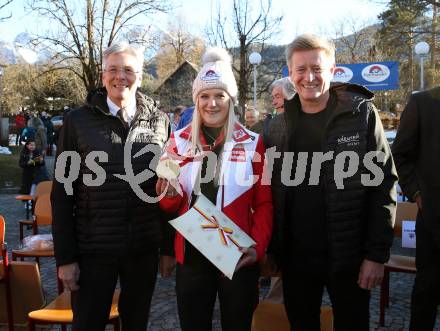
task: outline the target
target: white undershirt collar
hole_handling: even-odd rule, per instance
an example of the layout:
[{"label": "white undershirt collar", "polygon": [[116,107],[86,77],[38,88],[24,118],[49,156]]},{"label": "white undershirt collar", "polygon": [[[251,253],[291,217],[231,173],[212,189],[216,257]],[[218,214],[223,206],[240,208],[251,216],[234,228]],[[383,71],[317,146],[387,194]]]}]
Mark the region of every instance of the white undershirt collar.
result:
[{"label": "white undershirt collar", "polygon": [[[130,122],[132,121],[135,115],[137,107],[136,106],[136,99],[134,96],[132,99],[132,102],[129,103],[127,107],[125,107],[128,117],[129,115]],[[117,114],[120,108],[108,97],[107,98],[107,102],[109,109],[110,113],[114,116],[117,116]]]}]

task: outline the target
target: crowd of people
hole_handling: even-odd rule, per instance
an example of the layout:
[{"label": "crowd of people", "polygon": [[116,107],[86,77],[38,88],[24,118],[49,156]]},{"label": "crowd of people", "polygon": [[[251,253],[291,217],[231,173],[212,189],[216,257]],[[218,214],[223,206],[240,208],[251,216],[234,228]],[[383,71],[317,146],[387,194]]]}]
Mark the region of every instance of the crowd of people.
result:
[{"label": "crowd of people", "polygon": [[[120,284],[119,312],[123,330],[146,330],[157,272],[169,277],[176,267],[176,296],[181,329],[185,331],[211,331],[214,306],[217,296],[220,304],[222,329],[229,331],[251,331],[252,315],[258,303],[260,266],[281,274],[283,279],[273,279],[281,293],[292,330],[320,330],[320,309],[324,287],[328,291],[333,309],[335,331],[369,330],[370,291],[381,283],[393,240],[393,226],[397,203],[396,185],[399,173],[402,192],[419,206],[417,225],[417,274],[412,298],[411,331],[433,330],[440,297],[440,210],[438,202],[440,176],[431,170],[439,168],[440,134],[435,128],[440,122],[440,88],[413,95],[405,111],[391,152],[370,91],[358,85],[331,82],[335,66],[335,48],[331,42],[318,36],[306,34],[297,37],[285,49],[290,78],[275,81],[270,88],[273,110],[261,121],[253,108],[245,112],[246,126],[236,116],[238,89],[227,50],[209,47],[202,59],[203,65],[193,83],[192,92],[194,106],[184,111],[182,107],[174,108],[172,121],[161,111],[156,101],[138,91],[142,78],[143,54],[128,43],[115,43],[103,52],[102,88],[89,94],[83,106],[66,114],[58,142],[57,159],[71,155],[70,161],[56,163],[58,173],[68,174],[75,168],[72,153],[80,155],[79,176],[72,184],[73,193],[66,189],[62,180],[55,178],[52,192],[53,234],[58,275],[65,289],[72,291],[73,330],[104,330],[116,285]],[[226,277],[179,232],[174,233],[167,221],[189,212],[200,195],[204,196],[255,241],[255,246],[238,248],[242,254],[232,279]],[[150,167],[158,158],[178,160],[178,178],[158,178]],[[155,202],[144,202],[126,179],[128,157],[134,174],[153,172],[139,185],[143,194],[162,198]],[[42,159],[31,142],[23,154],[24,165],[41,166]],[[86,179],[97,169],[108,174],[104,181],[87,186]],[[353,165],[351,158],[363,159],[373,154],[372,165]],[[144,151],[146,146],[156,146],[162,155]],[[237,183],[237,175],[255,180]],[[381,179],[373,183],[373,176]]]},{"label": "crowd of people", "polygon": [[43,111],[40,115],[37,113],[23,112],[19,112],[15,117],[16,139],[15,146],[19,146],[23,143],[25,143],[30,140],[34,140],[37,144],[37,148],[41,150],[44,155],[52,155],[53,146],[55,142],[55,131],[54,126],[47,112]]}]

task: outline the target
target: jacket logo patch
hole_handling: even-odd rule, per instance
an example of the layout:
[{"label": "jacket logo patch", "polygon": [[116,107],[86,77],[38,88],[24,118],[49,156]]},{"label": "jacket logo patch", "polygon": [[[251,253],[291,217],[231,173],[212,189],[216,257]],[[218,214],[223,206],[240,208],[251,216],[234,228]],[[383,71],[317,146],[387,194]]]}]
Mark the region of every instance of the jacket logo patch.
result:
[{"label": "jacket logo patch", "polygon": [[360,141],[360,136],[358,132],[357,134],[350,136],[345,136],[341,135],[337,140],[338,145],[345,144],[348,146],[355,146],[359,145]]},{"label": "jacket logo patch", "polygon": [[244,141],[245,140],[249,137],[247,133],[244,130],[240,128],[240,129],[234,131],[233,133],[233,137],[235,141],[240,142]]},{"label": "jacket logo patch", "polygon": [[246,162],[246,153],[244,147],[240,144],[238,144],[232,149],[229,161],[234,162]]}]

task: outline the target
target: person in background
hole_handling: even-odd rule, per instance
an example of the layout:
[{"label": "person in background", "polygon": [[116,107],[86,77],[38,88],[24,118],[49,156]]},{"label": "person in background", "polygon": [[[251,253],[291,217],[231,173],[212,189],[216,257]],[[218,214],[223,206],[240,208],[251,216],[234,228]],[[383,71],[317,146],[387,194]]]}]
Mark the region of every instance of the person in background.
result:
[{"label": "person in background", "polygon": [[36,144],[34,140],[28,140],[25,144],[21,152],[19,162],[19,166],[23,169],[22,176],[22,184],[20,190],[20,194],[27,194],[34,195],[36,185],[42,181],[49,180],[49,176],[45,164],[44,155],[41,150],[37,149]]},{"label": "person in background", "polygon": [[[232,280],[228,279],[202,254],[179,234],[175,237],[175,254],[177,262],[176,279],[176,288],[178,311],[182,331],[208,331],[212,329],[212,320],[215,301],[218,295],[220,303],[222,331],[250,331],[253,313],[258,301],[258,284],[259,272],[257,262],[263,258],[271,236],[273,215],[270,186],[262,184],[265,149],[261,136],[244,128],[237,120],[234,111],[238,91],[231,65],[231,57],[223,48],[212,48],[207,50],[203,57],[203,66],[193,83],[193,98],[195,107],[191,124],[173,133],[166,150],[167,156],[172,158],[173,154],[188,156],[200,155],[200,153],[215,153],[215,167],[208,166],[208,157],[204,156],[202,161],[195,160],[181,163],[178,181],[183,191],[183,196],[178,194],[175,188],[164,179],[159,179],[156,188],[158,195],[166,194],[160,201],[161,208],[165,211],[181,215],[188,211],[199,194],[203,194],[220,210],[256,241],[256,246],[240,249],[243,254],[237,266]],[[243,178],[256,177],[256,182],[237,183],[236,174],[242,174]],[[200,187],[193,184],[192,178],[197,178]],[[213,178],[202,183],[201,178]]]},{"label": "person in background", "polygon": [[[265,143],[267,140],[269,135],[273,138],[277,133],[273,132],[269,133],[270,121],[276,116],[284,113],[284,102],[292,99],[295,94],[295,90],[291,82],[289,76],[275,80],[270,86],[270,91],[272,99],[272,105],[274,109],[271,113],[267,114],[263,122],[264,138]],[[274,303],[283,303],[283,290],[281,277],[270,277],[270,288],[265,299]],[[264,272],[268,274],[273,273],[269,270],[274,269],[274,261],[266,260],[263,266]],[[273,196],[277,196],[277,187],[273,187],[272,190]],[[280,130],[280,132],[284,132],[285,130]]]},{"label": "person in background", "polygon": [[28,116],[29,118],[26,122],[26,127],[23,129],[22,134],[22,138],[21,136],[22,141],[26,141],[31,140],[35,141],[36,133],[39,122],[35,123],[36,126],[34,126],[33,116],[29,115]]},{"label": "person in background", "polygon": [[30,119],[30,123],[33,128],[35,128],[35,141],[37,149],[41,151],[42,154],[46,155],[48,143],[47,142],[47,131],[42,120],[38,117],[34,117]]},{"label": "person in background", "polygon": [[272,99],[272,106],[274,107],[273,116],[284,113],[284,104],[285,100],[290,100],[294,97],[295,93],[295,88],[291,82],[289,77],[284,77],[273,82],[270,87],[270,91]]},{"label": "person in background", "polygon": [[[320,310],[324,288],[328,291],[333,308],[335,329],[339,331],[369,331],[369,317],[370,290],[381,283],[384,271],[384,263],[388,261],[393,238],[393,227],[396,204],[396,185],[397,177],[391,152],[377,111],[373,103],[373,94],[361,86],[344,83],[330,84],[335,67],[335,48],[331,42],[315,35],[305,34],[297,37],[285,49],[290,78],[297,92],[292,100],[284,102],[284,113],[274,117],[270,124],[270,131],[277,133],[274,139],[270,134],[267,147],[275,147],[277,152],[281,152],[281,158],[275,158],[272,175],[273,198],[275,214],[274,233],[270,249],[275,255],[281,269],[283,281],[284,303],[292,329],[299,331],[320,330]],[[361,166],[352,166],[352,173],[341,182],[339,176],[355,159],[354,154],[359,158]],[[375,176],[362,159],[368,153],[375,155],[372,162],[380,174]],[[377,183],[363,181],[367,172],[370,179],[378,177]],[[296,183],[289,182],[299,177],[303,178]],[[306,155],[305,161],[301,161],[299,155]],[[287,159],[286,155],[294,155],[293,159]],[[282,165],[287,161],[291,168]],[[316,170],[317,157],[320,163]]]},{"label": "person in background", "polygon": [[185,108],[185,107],[180,105],[176,107],[175,107],[172,113],[173,115],[173,120],[171,126],[171,128],[173,132],[177,130],[177,128],[179,125],[182,113],[184,112]]},{"label": "person in background", "polygon": [[47,144],[46,156],[51,156],[52,154],[52,150],[54,139],[54,135],[55,133],[53,124],[49,117],[47,113],[43,111],[41,114],[41,119],[43,123],[46,130]]},{"label": "person in background", "polygon": [[185,127],[190,123],[191,123],[192,118],[194,109],[194,105],[190,107],[186,108],[183,112],[180,117],[180,121],[177,127],[176,126],[176,131],[181,129]]},{"label": "person in background", "polygon": [[259,119],[259,115],[260,115],[258,111],[252,108],[248,108],[245,112],[245,124],[246,128],[254,132],[259,134],[263,134],[263,121]]},{"label": "person in background", "polygon": [[[51,196],[53,220],[52,227],[55,257],[58,268],[58,275],[66,290],[70,290],[73,315],[73,330],[84,330],[103,331],[107,323],[114,291],[119,280],[121,290],[118,307],[123,330],[147,330],[151,301],[158,270],[159,248],[163,234],[162,214],[158,204],[145,201],[139,197],[127,180],[117,175],[126,174],[125,159],[129,158],[132,169],[136,174],[150,170],[151,176],[139,184],[141,191],[155,198],[156,177],[152,168],[154,153],[141,153],[136,157],[131,157],[147,146],[161,150],[169,138],[170,130],[168,116],[159,110],[156,102],[137,90],[141,85],[144,56],[143,52],[124,42],[111,44],[103,53],[102,88],[89,94],[84,105],[65,114],[58,142],[57,159],[55,172],[70,173],[70,163],[58,163],[62,152],[73,152],[81,157],[78,179],[72,183],[73,192],[69,195],[62,183],[55,179]],[[84,183],[84,177],[93,173],[85,161],[92,152],[106,153],[108,160],[101,162],[100,158],[94,158],[106,175],[104,181],[97,186]],[[131,154],[124,154],[125,144],[129,144]]]},{"label": "person in background", "polygon": [[16,146],[17,146],[21,145],[22,139],[22,135],[23,131],[26,126],[26,120],[24,115],[23,112],[19,112],[16,116],[15,119],[15,124],[17,133],[16,138]]},{"label": "person in background", "polygon": [[437,309],[440,303],[440,158],[440,86],[430,90],[412,94],[406,107],[401,116],[400,123],[392,148],[399,177],[399,183],[403,192],[412,202],[416,202],[419,209],[416,224],[416,276],[412,293],[410,331],[424,331],[433,330],[436,322]]}]

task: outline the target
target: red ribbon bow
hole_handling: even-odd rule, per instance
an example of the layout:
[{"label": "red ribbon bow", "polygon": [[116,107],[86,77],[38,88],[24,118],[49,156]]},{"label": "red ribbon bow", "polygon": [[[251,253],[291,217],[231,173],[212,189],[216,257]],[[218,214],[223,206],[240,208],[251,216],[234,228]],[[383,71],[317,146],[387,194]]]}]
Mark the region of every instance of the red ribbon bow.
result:
[{"label": "red ribbon bow", "polygon": [[240,248],[240,245],[232,237],[233,230],[231,228],[227,227],[222,227],[219,223],[215,217],[216,216],[209,217],[199,209],[195,206],[192,207],[205,219],[210,223],[208,224],[202,224],[201,226],[204,230],[213,229],[218,229],[219,236],[221,241],[224,245],[228,246],[228,240],[232,242],[237,248]]}]

